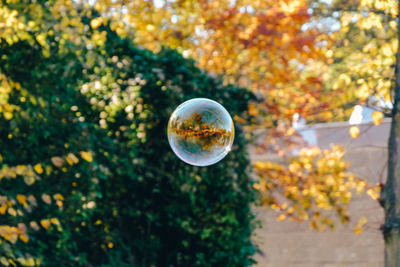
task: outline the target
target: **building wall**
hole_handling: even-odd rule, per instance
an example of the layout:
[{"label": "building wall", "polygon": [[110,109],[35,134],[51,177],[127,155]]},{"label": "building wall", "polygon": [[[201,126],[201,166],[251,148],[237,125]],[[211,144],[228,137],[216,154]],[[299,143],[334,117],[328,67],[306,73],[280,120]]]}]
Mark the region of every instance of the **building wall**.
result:
[{"label": "building wall", "polygon": [[[379,229],[383,222],[383,211],[378,202],[365,195],[359,195],[355,193],[350,205],[351,222],[347,225],[339,225],[335,231],[327,230],[323,232],[317,232],[310,229],[307,222],[301,223],[289,221],[277,222],[275,212],[264,207],[257,209],[258,217],[262,223],[262,228],[257,230],[254,238],[262,252],[255,257],[258,262],[257,267],[350,267],[379,267],[384,266],[384,244],[382,235]],[[345,149],[345,159],[350,162],[350,171],[363,178],[372,184],[384,181],[386,177],[387,157],[387,142],[391,120],[385,119],[381,125],[365,124],[359,125],[361,133],[358,139],[352,139],[349,134],[349,127],[348,123],[321,124],[302,130],[307,132],[308,137],[311,129],[317,140],[316,145],[322,149],[329,148],[330,144],[342,144]],[[363,215],[367,220],[363,234],[356,235],[353,230],[354,226]],[[276,155],[253,155],[254,160],[265,160],[280,161]]]}]

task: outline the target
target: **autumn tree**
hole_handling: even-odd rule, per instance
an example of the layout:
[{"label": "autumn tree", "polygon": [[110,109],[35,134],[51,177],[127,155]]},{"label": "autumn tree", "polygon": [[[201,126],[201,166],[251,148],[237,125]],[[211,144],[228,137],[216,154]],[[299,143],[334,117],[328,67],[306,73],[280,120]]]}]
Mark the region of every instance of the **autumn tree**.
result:
[{"label": "autumn tree", "polygon": [[[214,1],[192,1],[188,0],[176,1],[95,1],[94,7],[100,12],[110,14],[123,19],[116,26],[121,33],[123,21],[134,29],[134,41],[153,51],[157,51],[166,46],[177,49],[186,57],[194,57],[199,67],[222,76],[226,83],[234,83],[250,89],[264,99],[262,104],[252,107],[249,112],[253,114],[262,113],[258,117],[262,122],[264,127],[274,128],[279,121],[290,122],[294,113],[298,113],[312,121],[323,121],[331,119],[336,110],[331,103],[333,92],[327,88],[322,88],[321,74],[327,70],[327,66],[322,63],[325,59],[323,44],[326,38],[325,33],[313,27],[307,28],[302,27],[311,19],[306,1],[289,0],[281,1],[252,1],[242,0],[233,2],[228,0]],[[122,14],[117,10],[126,10]]]},{"label": "autumn tree", "polygon": [[[334,12],[336,23],[341,27],[332,35],[336,47],[329,52],[332,60],[332,67],[327,75],[336,87],[346,86],[354,90],[349,90],[348,99],[353,99],[358,102],[384,112],[392,117],[390,135],[388,145],[388,175],[381,192],[380,200],[385,212],[385,219],[382,229],[385,242],[385,266],[396,266],[400,265],[399,216],[399,199],[398,192],[399,176],[398,172],[399,160],[398,138],[399,134],[400,57],[399,42],[400,38],[399,23],[399,1],[389,0],[377,1],[334,1],[330,4],[322,4],[316,5],[316,11],[319,16],[333,18]],[[393,103],[393,110],[389,110],[377,105],[377,101]],[[339,77],[334,83],[335,77]]]},{"label": "autumn tree", "polygon": [[329,68],[324,75],[325,81],[324,86],[337,90],[347,89],[341,95],[344,106],[342,118],[347,119],[352,111],[352,107],[356,104],[365,105],[389,114],[390,112],[387,108],[382,106],[382,102],[388,102],[392,100],[391,93],[394,83],[394,73],[395,55],[398,46],[397,35],[397,25],[396,21],[397,11],[396,1],[345,1],[338,0],[327,3],[321,1],[313,1],[313,17],[321,25],[328,24],[324,30],[330,33],[330,44],[326,54],[328,58]]}]

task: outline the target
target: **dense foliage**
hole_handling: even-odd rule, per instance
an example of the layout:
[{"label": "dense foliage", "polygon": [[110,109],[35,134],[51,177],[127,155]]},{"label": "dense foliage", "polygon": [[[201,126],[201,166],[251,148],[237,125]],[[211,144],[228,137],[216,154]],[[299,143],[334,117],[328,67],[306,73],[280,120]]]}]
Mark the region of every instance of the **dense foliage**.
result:
[{"label": "dense foliage", "polygon": [[[396,27],[394,0],[342,1],[273,0],[259,1],[241,0],[197,1],[87,0],[63,1],[2,0],[0,4],[0,200],[0,264],[46,265],[241,266],[250,264],[253,248],[249,239],[252,219],[249,205],[253,200],[252,187],[260,193],[262,203],[279,212],[278,218],[309,222],[316,229],[335,228],[332,217],[337,215],[344,224],[349,220],[348,205],[354,191],[367,193],[377,200],[379,187],[373,187],[349,173],[342,149],[335,146],[332,151],[302,150],[297,158],[287,154],[287,165],[254,162],[254,173],[261,179],[251,186],[241,129],[236,129],[237,134],[234,151],[222,162],[208,168],[190,167],[177,160],[166,143],[166,122],[173,109],[184,100],[199,96],[215,99],[227,107],[236,123],[246,123],[248,133],[260,130],[268,136],[255,145],[260,152],[276,152],[281,156],[292,149],[294,129],[290,127],[294,117],[302,116],[310,123],[348,118],[354,103],[390,101],[394,56],[399,44],[393,38]],[[217,75],[224,75],[221,79],[208,76],[178,54],[162,47],[177,49],[186,58],[193,57],[196,65]],[[248,105],[252,95],[228,84],[233,82],[263,96],[263,101]],[[379,124],[384,115],[374,111],[374,123]],[[349,134],[356,138],[361,132],[354,126]],[[356,232],[363,232],[358,224]]]},{"label": "dense foliage", "polygon": [[[231,114],[241,116],[253,96],[244,89],[223,85],[219,79],[209,76],[195,67],[193,62],[170,50],[164,49],[157,54],[136,47],[130,39],[120,37],[105,24],[96,24],[84,15],[78,43],[55,29],[65,22],[46,9],[46,4],[39,3],[37,9],[44,13],[42,24],[27,24],[26,34],[10,40],[0,34],[0,87],[1,91],[0,142],[1,151],[0,194],[0,261],[2,265],[85,266],[251,266],[254,249],[250,239],[253,223],[250,207],[254,194],[248,172],[249,163],[241,130],[238,126],[233,151],[221,162],[208,168],[192,167],[180,161],[169,148],[166,136],[166,128],[169,115],[178,104],[193,97],[207,97],[222,103]],[[2,11],[24,9],[24,5],[16,5]],[[24,11],[28,20],[38,14]],[[70,23],[66,30],[75,30]]]}]

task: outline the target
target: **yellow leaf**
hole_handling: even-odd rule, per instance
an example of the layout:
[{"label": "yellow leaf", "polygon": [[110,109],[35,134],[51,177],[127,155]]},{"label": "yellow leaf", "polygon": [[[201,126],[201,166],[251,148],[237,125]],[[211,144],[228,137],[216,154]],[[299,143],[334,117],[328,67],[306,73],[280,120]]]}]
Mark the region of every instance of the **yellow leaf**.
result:
[{"label": "yellow leaf", "polygon": [[17,165],[15,171],[16,169],[16,173],[19,175],[23,175],[26,171],[27,167],[24,165]]},{"label": "yellow leaf", "polygon": [[235,121],[239,123],[246,123],[246,120],[236,115],[235,114],[234,119]]},{"label": "yellow leaf", "polygon": [[0,227],[0,236],[9,241],[13,244],[15,244],[18,238],[18,229],[15,227],[11,227],[7,225],[3,225],[1,226]]},{"label": "yellow leaf", "polygon": [[38,264],[36,264],[34,259],[32,258],[27,258],[25,264],[27,266],[35,266]]},{"label": "yellow leaf", "polygon": [[10,112],[4,112],[3,115],[6,120],[11,120],[13,116],[14,115]]},{"label": "yellow leaf", "polygon": [[68,164],[72,166],[73,164],[72,160],[69,158],[67,157],[65,158]]},{"label": "yellow leaf", "polygon": [[358,194],[362,193],[364,189],[367,184],[365,181],[359,180],[361,181],[358,181],[356,186],[356,190]]},{"label": "yellow leaf", "polygon": [[33,167],[35,171],[39,174],[42,174],[43,173],[43,169],[40,163],[37,164],[33,166],[35,167]]},{"label": "yellow leaf", "polygon": [[111,242],[108,243],[108,248],[111,248],[109,249],[113,248],[114,244]]},{"label": "yellow leaf", "polygon": [[18,213],[14,210],[16,209],[10,208],[9,207],[8,212],[11,216],[16,216],[17,214]]},{"label": "yellow leaf", "polygon": [[19,238],[21,238],[19,239],[26,243],[29,241],[29,237],[27,235],[21,234]]},{"label": "yellow leaf", "polygon": [[36,36],[36,40],[43,46],[46,46],[46,34],[44,33],[42,33]]},{"label": "yellow leaf", "polygon": [[383,117],[383,113],[379,111],[374,111],[372,114],[372,120],[375,126],[376,124],[376,126],[379,125],[382,121]]},{"label": "yellow leaf", "polygon": [[257,190],[260,190],[261,188],[260,184],[256,183],[254,185],[253,183],[253,188]]},{"label": "yellow leaf", "polygon": [[362,217],[357,224],[358,225],[354,228],[354,232],[357,234],[361,234],[363,231],[362,227],[367,221],[366,217]]},{"label": "yellow leaf", "polygon": [[350,126],[349,132],[351,137],[355,139],[356,138],[359,136],[360,132],[359,128],[356,126],[352,126],[351,128]]},{"label": "yellow leaf", "polygon": [[393,53],[392,52],[391,48],[389,44],[384,44],[381,49],[382,49],[383,54],[388,57],[392,56]]},{"label": "yellow leaf", "polygon": [[285,136],[291,136],[295,133],[295,129],[291,127],[292,128],[290,128],[286,131]]},{"label": "yellow leaf", "polygon": [[364,83],[364,84],[361,85],[355,92],[356,96],[361,99],[365,99],[370,95],[370,91],[368,85]]},{"label": "yellow leaf", "polygon": [[[10,263],[15,267],[17,266],[13,260],[11,259],[8,260],[9,262]],[[13,243],[15,243],[14,241]]]},{"label": "yellow leaf", "polygon": [[27,202],[27,199],[25,195],[17,194],[17,195],[16,197],[18,202],[23,205],[26,205],[27,204],[26,200]]},{"label": "yellow leaf", "polygon": [[363,231],[364,230],[360,227],[355,227],[354,229],[354,233],[358,235],[362,233]]},{"label": "yellow leaf", "polygon": [[1,173],[4,177],[9,178],[16,178],[16,174],[17,175],[13,168],[4,167],[1,169]]},{"label": "yellow leaf", "polygon": [[27,258],[25,262],[25,265],[28,266],[37,266],[40,264],[35,263],[35,259],[31,258]]},{"label": "yellow leaf", "polygon": [[366,217],[363,217],[359,220],[358,225],[359,226],[363,226],[367,221]]},{"label": "yellow leaf", "polygon": [[92,162],[93,161],[93,157],[91,153],[92,152],[81,152],[80,155],[81,153],[81,157],[85,160],[89,162]]},{"label": "yellow leaf", "polygon": [[63,206],[63,202],[59,200],[58,201],[57,199],[56,204],[58,207],[62,207]]},{"label": "yellow leaf", "polygon": [[379,186],[374,186],[376,187],[369,188],[366,192],[372,199],[377,200],[379,198],[380,188]]},{"label": "yellow leaf", "polygon": [[46,231],[50,226],[51,224],[50,220],[46,219],[42,219],[40,222],[40,223],[44,229],[45,227]]},{"label": "yellow leaf", "polygon": [[96,19],[92,19],[90,23],[91,27],[94,29],[99,28],[97,27],[101,26],[102,22],[102,18],[94,18]]},{"label": "yellow leaf", "polygon": [[68,163],[69,164],[71,165],[76,164],[80,161],[79,160],[74,154],[70,153],[69,153],[66,158],[66,159]]},{"label": "yellow leaf", "polygon": [[18,261],[21,265],[26,266],[35,266],[35,262],[33,258],[25,258],[19,257],[21,258],[17,258]]},{"label": "yellow leaf", "polygon": [[6,204],[2,204],[4,205],[0,206],[0,214],[4,215],[7,209],[7,205]]},{"label": "yellow leaf", "polygon": [[61,167],[63,165],[64,161],[61,157],[52,157],[51,160],[54,166],[59,167]]},{"label": "yellow leaf", "polygon": [[60,223],[58,219],[56,218],[51,218],[51,220],[50,220],[52,224],[59,226],[60,226]]}]

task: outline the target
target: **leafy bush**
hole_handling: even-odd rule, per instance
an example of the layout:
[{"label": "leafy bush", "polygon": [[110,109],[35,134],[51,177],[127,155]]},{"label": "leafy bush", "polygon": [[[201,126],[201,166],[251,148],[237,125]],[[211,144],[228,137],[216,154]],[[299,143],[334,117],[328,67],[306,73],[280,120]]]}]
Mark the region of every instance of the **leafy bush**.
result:
[{"label": "leafy bush", "polygon": [[[38,33],[32,33],[33,37],[11,43],[0,39],[0,73],[2,80],[0,127],[0,142],[2,161],[0,194],[6,199],[0,201],[0,225],[12,227],[20,240],[10,237],[12,232],[0,232],[0,260],[3,265],[18,261],[21,265],[31,265],[39,262],[44,266],[250,266],[254,249],[250,237],[253,226],[253,216],[249,208],[255,197],[249,176],[249,163],[246,151],[246,142],[237,124],[235,142],[232,152],[218,164],[205,168],[189,166],[181,161],[174,155],[167,142],[166,128],[169,117],[175,107],[185,100],[196,97],[206,97],[221,102],[232,115],[244,116],[249,101],[254,98],[248,91],[228,85],[196,68],[191,60],[185,59],[175,51],[165,49],[157,54],[138,48],[128,38],[122,39],[105,25],[95,30],[90,28],[89,19],[83,18],[88,29],[80,44],[58,38],[57,33],[37,42]],[[104,42],[87,45],[95,34],[101,34]]]}]

